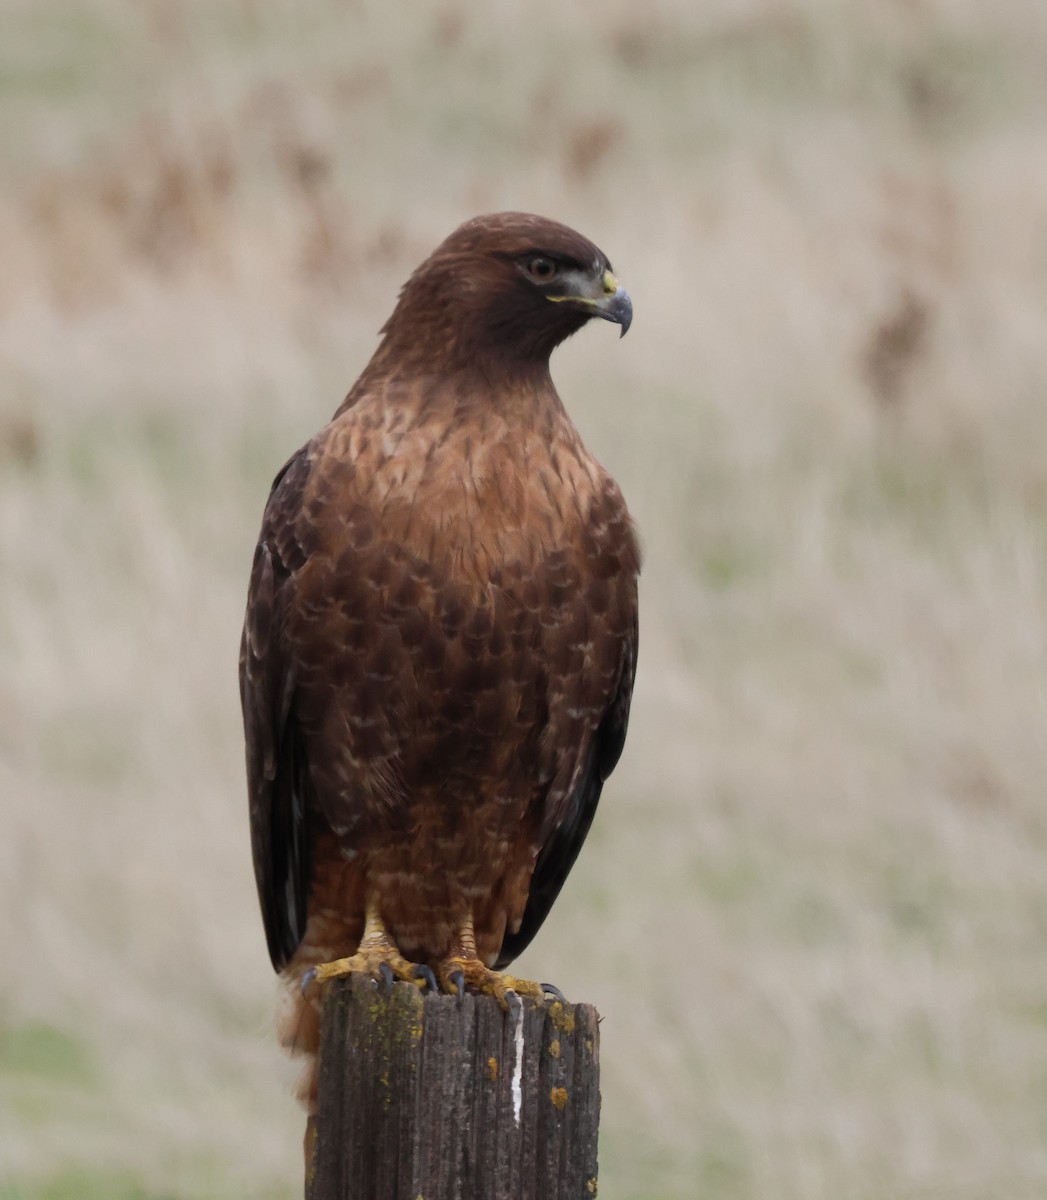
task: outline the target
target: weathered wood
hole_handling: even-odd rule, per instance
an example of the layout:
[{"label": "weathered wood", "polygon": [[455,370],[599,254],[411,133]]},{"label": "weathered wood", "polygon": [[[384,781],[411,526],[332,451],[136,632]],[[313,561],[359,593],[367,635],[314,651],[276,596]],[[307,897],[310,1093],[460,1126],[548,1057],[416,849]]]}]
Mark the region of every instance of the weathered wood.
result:
[{"label": "weathered wood", "polygon": [[505,1013],[492,997],[425,995],[409,984],[383,985],[357,975],[326,985],[321,1042],[316,1140],[306,1190],[307,1200],[585,1200],[596,1194],[599,1105],[597,1013],[592,1006],[527,1001]]}]

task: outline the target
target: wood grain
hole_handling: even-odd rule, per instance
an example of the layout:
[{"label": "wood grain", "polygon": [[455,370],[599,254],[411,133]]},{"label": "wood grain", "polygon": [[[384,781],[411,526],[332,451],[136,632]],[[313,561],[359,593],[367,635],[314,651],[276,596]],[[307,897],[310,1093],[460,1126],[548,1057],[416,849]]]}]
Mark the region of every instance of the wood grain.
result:
[{"label": "wood grain", "polygon": [[598,1017],[593,1006],[526,1001],[505,1013],[491,996],[424,995],[408,983],[388,986],[357,976],[329,983],[324,1002],[315,1144],[306,1187],[307,1200],[582,1200],[596,1195],[599,1108]]}]

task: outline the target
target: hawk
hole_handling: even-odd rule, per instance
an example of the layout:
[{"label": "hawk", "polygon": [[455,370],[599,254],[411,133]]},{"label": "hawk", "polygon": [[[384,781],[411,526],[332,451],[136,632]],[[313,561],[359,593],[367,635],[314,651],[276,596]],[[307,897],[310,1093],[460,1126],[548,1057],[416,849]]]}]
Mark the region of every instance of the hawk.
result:
[{"label": "hawk", "polygon": [[[420,987],[540,996],[550,988],[502,973],[542,925],[588,833],[604,783],[623,748],[636,662],[639,553],[630,517],[618,485],[584,447],[550,379],[550,352],[594,317],[629,328],[633,306],[600,249],[566,226],[535,215],[506,213],[477,217],[458,228],[420,265],[404,286],[373,357],[329,423],[285,464],[273,483],[254,556],[239,657],[254,868],[271,961],[293,986],[283,1035],[292,1048],[315,1056],[319,1020],[316,982],[355,970],[413,981]],[[312,1101],[316,1081],[306,1078],[304,1099]]]}]

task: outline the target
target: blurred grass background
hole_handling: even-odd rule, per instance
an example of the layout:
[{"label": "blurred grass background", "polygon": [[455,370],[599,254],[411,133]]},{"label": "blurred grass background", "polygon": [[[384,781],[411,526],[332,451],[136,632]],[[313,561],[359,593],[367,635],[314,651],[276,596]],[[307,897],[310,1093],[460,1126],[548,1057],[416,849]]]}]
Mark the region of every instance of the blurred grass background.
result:
[{"label": "blurred grass background", "polygon": [[1047,8],[1033,0],[740,0],[396,6],[328,0],[3,0],[0,10],[0,534],[0,1169],[1,1200],[282,1198],[300,1194],[301,1116],[271,1030],[274,995],[250,873],[235,660],[251,550],[273,472],[329,416],[366,360],[402,280],[447,231],[475,212],[520,207],[573,223],[607,251],[636,302],[630,338],[587,329],[553,359],[560,391],[591,446],[620,480],[645,538],[642,651],[630,741],[584,855],[522,969],[603,1011],[602,1195],[610,1200],[966,1200],[1047,1195],[1047,337]]}]

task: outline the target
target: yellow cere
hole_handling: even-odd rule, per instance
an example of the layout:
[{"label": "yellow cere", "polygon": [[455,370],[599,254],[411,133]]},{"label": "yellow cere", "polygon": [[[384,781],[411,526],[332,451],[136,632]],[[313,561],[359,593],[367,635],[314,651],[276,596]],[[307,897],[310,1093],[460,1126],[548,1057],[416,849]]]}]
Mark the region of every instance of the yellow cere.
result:
[{"label": "yellow cere", "polygon": [[619,282],[610,270],[606,270],[600,282],[600,296],[585,295],[581,292],[570,292],[560,295],[547,295],[546,299],[553,302],[573,301],[577,303],[596,305],[614,295],[620,288]]}]

